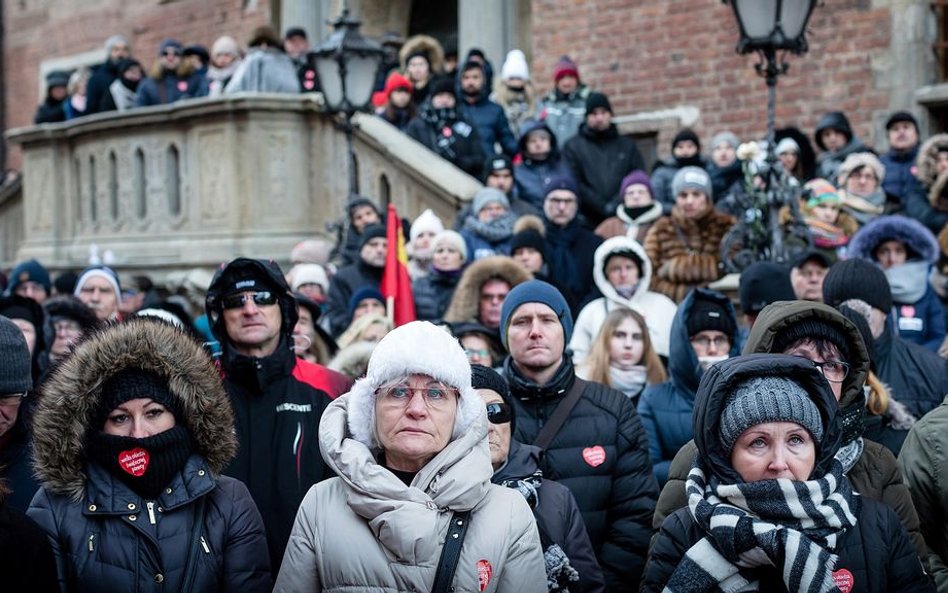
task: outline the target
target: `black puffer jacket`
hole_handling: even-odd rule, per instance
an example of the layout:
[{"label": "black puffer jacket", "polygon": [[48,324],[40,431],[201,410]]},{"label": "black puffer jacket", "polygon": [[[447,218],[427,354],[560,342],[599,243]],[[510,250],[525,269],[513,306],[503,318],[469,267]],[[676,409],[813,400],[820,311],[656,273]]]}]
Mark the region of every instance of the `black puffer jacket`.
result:
[{"label": "black puffer jacket", "polygon": [[[580,512],[574,497],[568,488],[553,480],[543,479],[537,493],[537,505],[532,509],[542,536],[560,546],[569,559],[571,565],[579,574],[579,580],[570,591],[588,593],[605,591],[604,578]],[[511,438],[507,462],[492,475],[492,483],[499,484],[509,480],[520,480],[534,475],[539,468],[542,451],[537,447],[526,445]]]},{"label": "black puffer jacket", "polygon": [[359,257],[356,263],[343,267],[332,277],[327,297],[328,316],[331,334],[337,338],[344,331],[351,321],[349,313],[349,301],[353,294],[362,288],[369,287],[378,288],[385,268],[371,266]]},{"label": "black puffer jacket", "polygon": [[456,273],[443,273],[436,270],[431,270],[428,275],[414,280],[412,284],[412,290],[416,312],[417,320],[432,320],[437,321],[441,320],[449,305],[461,276],[460,271]]},{"label": "black puffer jacket", "polygon": [[[823,419],[824,437],[816,452],[815,476],[823,476],[832,462],[842,439],[841,426],[836,420],[837,404],[828,384],[812,364],[800,358],[780,355],[754,354],[729,360],[714,366],[705,373],[696,398],[694,421],[695,438],[704,471],[717,476],[725,483],[736,483],[740,479],[720,441],[720,419],[726,396],[735,385],[751,377],[764,375],[789,377],[810,393]],[[835,574],[849,571],[852,582],[851,592],[876,592],[903,591],[934,592],[934,586],[924,571],[908,536],[894,512],[884,504],[863,497],[855,526],[840,537]],[[661,591],[689,548],[706,535],[695,523],[687,507],[677,511],[665,520],[652,545],[642,590],[648,592]],[[759,580],[759,591],[787,591],[781,575],[775,568],[769,567],[747,572],[748,577]]]},{"label": "black puffer jacket", "polygon": [[[651,534],[650,525],[658,490],[651,468],[646,434],[630,400],[619,392],[600,384],[585,382],[582,396],[546,451],[541,466],[546,476],[568,487],[576,499],[610,591],[634,591],[641,576]],[[570,360],[566,357],[553,379],[548,384],[540,386],[523,377],[508,358],[505,374],[511,386],[517,417],[515,440],[532,444],[576,379]]]},{"label": "black puffer jacket", "polygon": [[4,498],[7,493],[0,483],[0,576],[4,591],[8,593],[58,593],[60,589],[56,575],[56,566],[48,538],[35,522],[27,517],[22,511],[9,507]]},{"label": "black puffer jacket", "polygon": [[431,106],[431,100],[429,96],[421,105],[418,115],[410,122],[405,130],[406,134],[419,142],[434,153],[450,162],[473,177],[479,178],[487,155],[483,151],[481,140],[474,124],[461,117],[455,109],[436,109]]},{"label": "black puffer jacket", "polygon": [[912,415],[919,418],[942,403],[948,391],[948,362],[923,346],[909,342],[894,333],[892,318],[888,318],[883,334],[875,340],[875,347],[879,378],[889,387],[892,394],[899,402],[903,403]]},{"label": "black puffer jacket", "polygon": [[[41,391],[34,422],[35,467],[43,485],[27,512],[46,533],[52,544],[62,591],[138,592],[182,590],[189,561],[194,574],[193,591],[269,591],[271,584],[263,522],[244,484],[218,474],[237,450],[231,407],[211,361],[199,345],[181,331],[161,322],[142,319],[114,325],[90,337],[53,371]],[[145,500],[103,466],[87,460],[86,446],[95,422],[104,382],[123,369],[142,369],[168,378],[170,392],[177,402],[176,419],[188,428],[196,448],[182,469],[176,473],[157,500]]]},{"label": "black puffer jacket", "polygon": [[[206,306],[209,319],[213,320],[211,328],[222,345],[221,363],[225,386],[234,410],[236,434],[241,446],[233,460],[223,471],[246,484],[264,519],[272,569],[276,572],[279,568],[297,510],[309,488],[314,484],[333,475],[323,461],[319,451],[317,429],[323,412],[333,398],[349,390],[351,380],[340,374],[296,357],[292,349],[292,330],[298,318],[296,302],[276,264],[239,257],[229,264],[223,274],[219,272],[209,287]],[[260,277],[268,277],[272,286],[276,287],[282,314],[281,341],[274,354],[261,358],[244,356],[237,353],[227,337],[218,301],[225,290],[228,273],[239,273],[239,269],[251,270]]]},{"label": "black puffer jacket", "polygon": [[619,202],[618,194],[623,178],[632,171],[645,169],[644,161],[637,148],[635,141],[628,137],[620,135],[614,123],[604,131],[592,130],[584,123],[580,125],[578,134],[567,141],[563,149],[563,156],[572,170],[579,187],[580,209],[592,228],[613,215]]}]

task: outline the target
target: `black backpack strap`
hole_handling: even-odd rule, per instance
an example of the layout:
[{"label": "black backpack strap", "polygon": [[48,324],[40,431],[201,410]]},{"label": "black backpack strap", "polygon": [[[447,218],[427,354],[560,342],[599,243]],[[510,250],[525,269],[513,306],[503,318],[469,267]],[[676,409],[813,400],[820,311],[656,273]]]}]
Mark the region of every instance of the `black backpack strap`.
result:
[{"label": "black backpack strap", "polygon": [[442,550],[431,593],[448,593],[459,561],[463,542],[467,529],[471,510],[466,511],[457,511],[453,513]]},{"label": "black backpack strap", "polygon": [[544,425],[538,434],[533,444],[541,449],[545,451],[556,435],[562,427],[576,405],[581,398],[587,382],[575,376],[573,385],[555,409],[548,423]]}]

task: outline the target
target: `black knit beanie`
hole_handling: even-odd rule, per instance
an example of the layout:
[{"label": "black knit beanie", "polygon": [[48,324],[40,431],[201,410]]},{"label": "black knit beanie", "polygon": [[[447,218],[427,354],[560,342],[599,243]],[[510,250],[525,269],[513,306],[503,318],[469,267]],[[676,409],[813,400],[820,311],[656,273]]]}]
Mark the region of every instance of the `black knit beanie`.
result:
[{"label": "black knit beanie", "polygon": [[672,149],[680,142],[685,141],[690,141],[694,143],[700,154],[701,146],[700,139],[696,133],[689,128],[684,128],[675,135],[672,142]]},{"label": "black knit beanie", "polygon": [[835,345],[843,358],[843,362],[853,363],[852,354],[847,336],[839,326],[820,319],[811,318],[805,320],[789,323],[774,336],[773,351],[778,353],[783,352],[793,344],[803,339],[818,340],[825,340]]},{"label": "black knit beanie", "polygon": [[386,226],[379,224],[373,224],[368,226],[364,229],[362,234],[359,248],[362,249],[372,238],[387,238]]},{"label": "black knit beanie", "polygon": [[696,296],[689,311],[686,326],[689,336],[693,336],[702,331],[714,330],[723,332],[733,341],[737,328],[734,320],[725,306],[718,302]]},{"label": "black knit beanie", "polygon": [[491,368],[478,364],[471,364],[472,376],[472,387],[475,389],[488,389],[498,393],[511,410],[511,418],[510,422],[511,434],[513,436],[515,429],[515,410],[510,392],[509,387],[505,379],[499,374]]},{"label": "black knit beanie", "polygon": [[861,300],[888,315],[892,307],[892,300],[891,289],[884,272],[877,266],[867,261],[860,259],[851,259],[834,263],[823,280],[823,290],[824,302],[829,305],[835,307],[848,300],[855,299]]},{"label": "black knit beanie", "polygon": [[180,420],[180,415],[176,400],[172,395],[168,387],[168,381],[155,373],[139,369],[128,368],[117,373],[104,383],[95,421],[95,425],[97,429],[101,428],[109,414],[120,405],[130,400],[140,398],[148,398],[162,405]]},{"label": "black knit beanie", "polygon": [[537,231],[533,229],[526,229],[516,234],[511,238],[510,251],[511,255],[515,254],[518,249],[526,247],[532,248],[540,252],[546,262],[546,243],[544,237]]},{"label": "black knit beanie", "polygon": [[590,92],[586,100],[586,114],[590,113],[597,108],[603,108],[612,114],[612,108],[608,98],[605,94],[597,92]]}]

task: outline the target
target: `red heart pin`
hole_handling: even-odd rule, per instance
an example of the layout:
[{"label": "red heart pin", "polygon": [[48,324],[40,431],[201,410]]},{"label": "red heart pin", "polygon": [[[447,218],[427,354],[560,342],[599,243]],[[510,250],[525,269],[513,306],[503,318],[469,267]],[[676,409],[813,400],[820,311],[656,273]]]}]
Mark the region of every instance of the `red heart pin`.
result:
[{"label": "red heart pin", "polygon": [[479,591],[481,592],[485,591],[492,577],[492,567],[490,562],[486,559],[482,559],[477,561],[477,569],[479,585]]},{"label": "red heart pin", "polygon": [[177,87],[180,92],[185,92],[188,88],[188,83],[185,81],[180,81],[177,83]]},{"label": "red heart pin", "polygon": [[900,307],[902,317],[906,317],[911,318],[915,317],[915,307],[911,305],[904,305]]},{"label": "red heart pin", "polygon": [[597,467],[606,461],[606,453],[602,446],[596,445],[596,446],[583,449],[582,456],[586,463],[592,467]]},{"label": "red heart pin", "polygon": [[850,593],[854,587],[854,578],[852,573],[848,569],[843,568],[832,573],[833,579],[836,586],[842,593]]},{"label": "red heart pin", "polygon": [[133,476],[138,477],[142,476],[147,469],[150,459],[149,453],[144,449],[139,447],[131,450],[123,451],[119,453],[118,460],[120,467],[125,471]]}]

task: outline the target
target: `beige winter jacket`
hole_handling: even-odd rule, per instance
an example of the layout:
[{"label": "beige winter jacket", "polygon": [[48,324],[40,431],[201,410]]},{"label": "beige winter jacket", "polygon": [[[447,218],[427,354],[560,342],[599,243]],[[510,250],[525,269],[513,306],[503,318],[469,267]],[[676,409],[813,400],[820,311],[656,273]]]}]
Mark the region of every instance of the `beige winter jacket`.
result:
[{"label": "beige winter jacket", "polygon": [[453,592],[547,592],[545,567],[535,522],[523,496],[514,490],[489,484],[492,473],[487,440],[486,412],[480,407],[481,413],[470,429],[433,458],[415,477],[410,488],[377,462],[369,448],[347,436],[347,415],[348,395],[336,399],[325,411],[320,424],[319,437],[323,457],[339,476],[313,486],[300,506],[274,592],[430,591],[452,511],[473,509],[453,584]]}]

